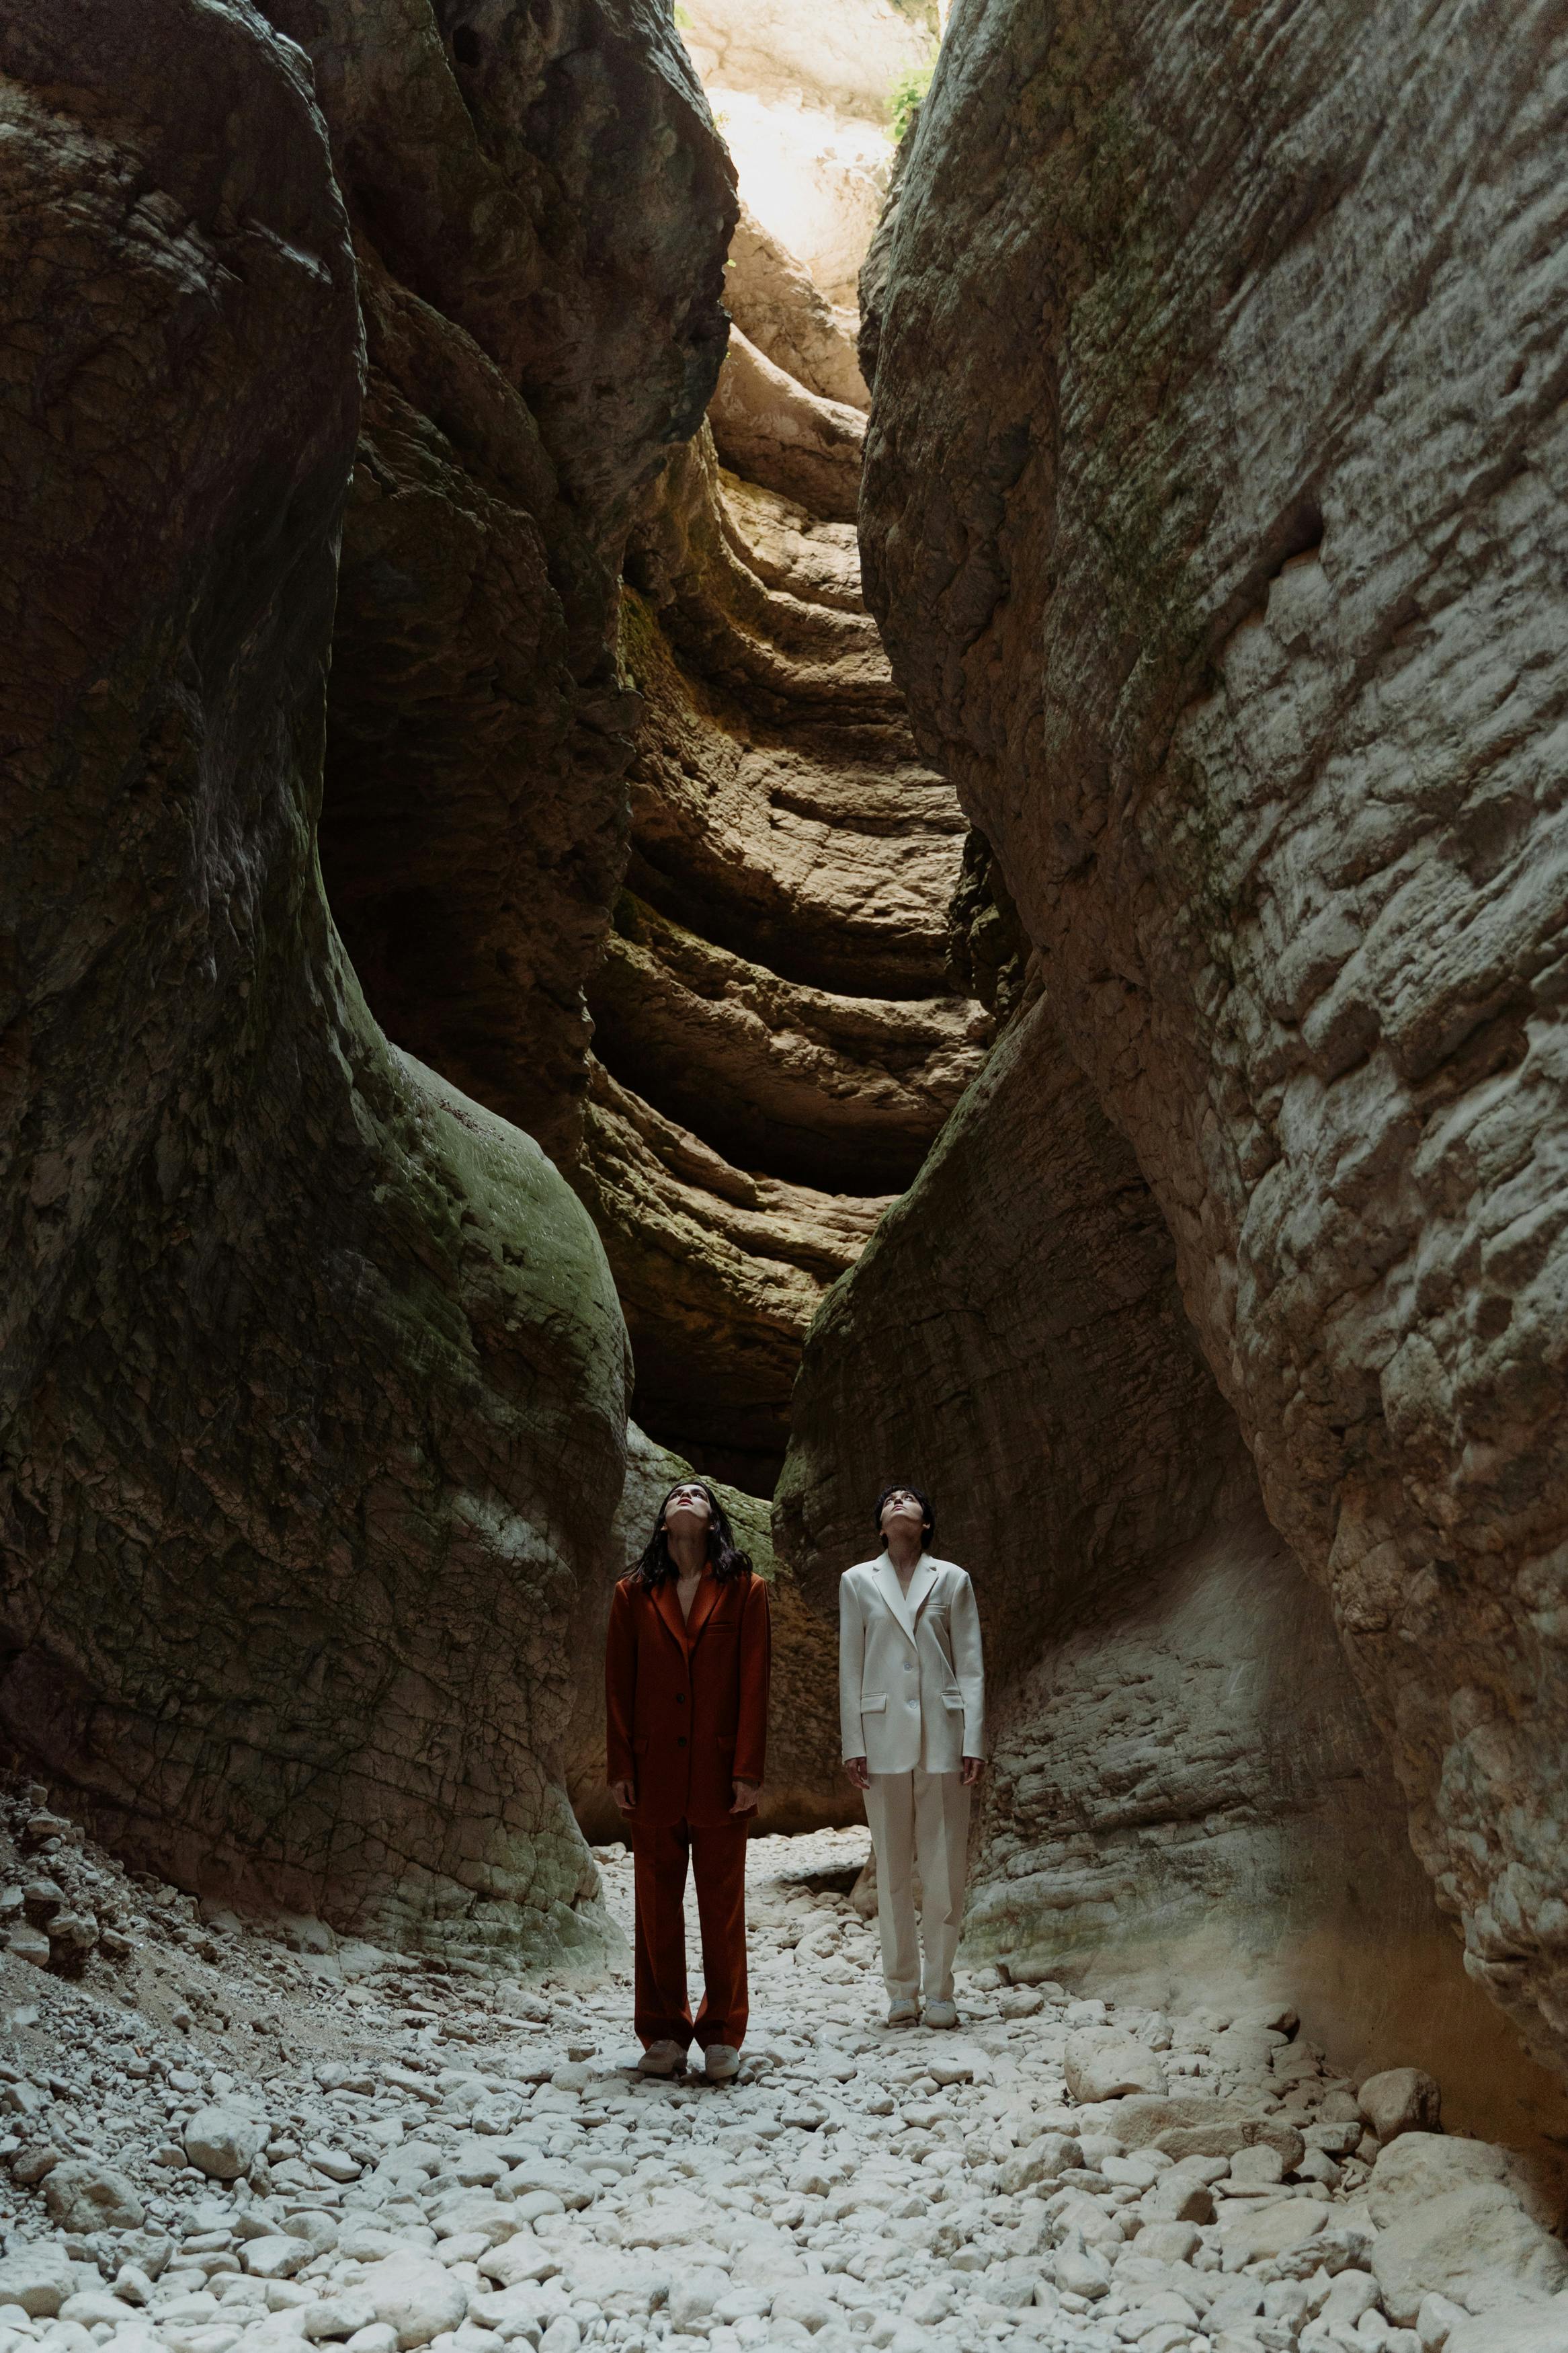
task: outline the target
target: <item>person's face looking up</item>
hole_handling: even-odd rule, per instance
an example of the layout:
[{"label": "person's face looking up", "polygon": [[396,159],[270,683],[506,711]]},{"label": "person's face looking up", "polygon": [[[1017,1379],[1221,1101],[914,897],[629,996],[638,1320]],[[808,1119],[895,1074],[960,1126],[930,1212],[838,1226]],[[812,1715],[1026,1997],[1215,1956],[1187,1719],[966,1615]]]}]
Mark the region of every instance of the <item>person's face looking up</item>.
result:
[{"label": "person's face looking up", "polygon": [[667,1499],[664,1510],[664,1520],[667,1532],[673,1535],[706,1535],[712,1514],[708,1496],[700,1482],[686,1482],[676,1488]]},{"label": "person's face looking up", "polygon": [[918,1540],[923,1536],[924,1513],[919,1501],[909,1489],[897,1489],[883,1503],[880,1518],[884,1539],[896,1534],[907,1535]]}]

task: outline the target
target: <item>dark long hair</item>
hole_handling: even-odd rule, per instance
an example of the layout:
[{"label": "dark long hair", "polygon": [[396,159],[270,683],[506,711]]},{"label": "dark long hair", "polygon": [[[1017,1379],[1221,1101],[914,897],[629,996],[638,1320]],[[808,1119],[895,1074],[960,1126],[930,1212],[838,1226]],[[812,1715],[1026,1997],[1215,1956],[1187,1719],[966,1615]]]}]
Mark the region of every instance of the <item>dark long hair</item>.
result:
[{"label": "dark long hair", "polygon": [[670,1497],[680,1489],[699,1485],[710,1504],[710,1515],[707,1538],[707,1565],[717,1580],[726,1581],[740,1575],[754,1573],[750,1556],[736,1546],[731,1525],[715,1492],[706,1481],[689,1478],[676,1482],[668,1492],[660,1506],[653,1535],[630,1573],[650,1590],[656,1590],[678,1573],[668,1550],[665,1514]]},{"label": "dark long hair", "polygon": [[933,1504],[925,1491],[910,1481],[899,1480],[886,1484],[878,1498],[875,1509],[875,1525],[879,1539],[882,1535],[881,1514],[890,1496],[902,1491],[913,1495],[921,1507],[923,1525],[922,1549],[929,1554],[934,1550],[936,1523]]}]

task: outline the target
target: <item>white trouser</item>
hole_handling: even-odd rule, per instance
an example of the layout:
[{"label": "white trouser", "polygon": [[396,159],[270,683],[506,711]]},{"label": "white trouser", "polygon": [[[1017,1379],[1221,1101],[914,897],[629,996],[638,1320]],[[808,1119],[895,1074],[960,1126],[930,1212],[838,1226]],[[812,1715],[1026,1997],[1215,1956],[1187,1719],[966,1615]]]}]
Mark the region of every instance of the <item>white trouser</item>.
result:
[{"label": "white trouser", "polygon": [[[872,1774],[864,1799],[876,1856],[879,1932],[885,1980],[890,2000],[914,1999],[921,1988],[921,1943],[924,1950],[924,1996],[927,2000],[952,2000],[953,1964],[961,1933],[971,1796],[957,1772],[931,1775],[918,1767],[902,1774]],[[912,1874],[918,1866],[921,1884],[921,1938],[917,1944]]]}]

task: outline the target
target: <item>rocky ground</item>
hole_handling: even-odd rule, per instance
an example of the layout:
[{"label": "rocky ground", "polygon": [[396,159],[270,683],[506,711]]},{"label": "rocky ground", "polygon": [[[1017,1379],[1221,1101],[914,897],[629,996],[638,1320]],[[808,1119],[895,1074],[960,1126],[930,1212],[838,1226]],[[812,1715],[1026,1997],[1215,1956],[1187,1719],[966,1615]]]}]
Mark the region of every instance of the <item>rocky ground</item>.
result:
[{"label": "rocky ground", "polygon": [[[5,1809],[0,2168],[0,2352],[274,2353],[341,2341],[353,2353],[489,2353],[517,2339],[558,2353],[586,2344],[702,2353],[815,2341],[819,2353],[966,2353],[1015,2344],[1034,2353],[1545,2353],[1568,2345],[1568,2257],[1525,2209],[1536,2200],[1500,2149],[1441,2136],[1432,2083],[1410,2071],[1352,2087],[1329,2079],[1289,2013],[1152,2015],[978,1971],[961,1980],[958,2033],[886,2030],[873,1932],[849,1894],[867,1845],[858,1829],[752,1842],[754,2021],[736,2084],[642,2082],[632,2072],[628,1977],[518,1981],[339,1940],[315,1921],[245,1924],[120,1870],[32,1789],[17,1788]],[[612,1914],[630,1929],[630,1861],[614,1847],[599,1852]]]}]

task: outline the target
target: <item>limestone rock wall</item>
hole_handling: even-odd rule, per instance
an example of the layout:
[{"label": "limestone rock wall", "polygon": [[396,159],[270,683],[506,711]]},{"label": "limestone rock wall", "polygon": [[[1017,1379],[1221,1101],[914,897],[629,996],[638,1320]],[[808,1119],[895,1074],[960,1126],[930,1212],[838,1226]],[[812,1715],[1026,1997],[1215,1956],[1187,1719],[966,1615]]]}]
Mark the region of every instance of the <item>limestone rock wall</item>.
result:
[{"label": "limestone rock wall", "polygon": [[1563,631],[1564,192],[1558,164],[1568,91],[1568,16],[1557,0],[1482,16],[1453,0],[1417,20],[1391,5],[1194,17],[1173,7],[1079,0],[1046,15],[1017,0],[955,7],[891,228],[862,514],[870,592],[926,751],[959,782],[1043,961],[1068,1046],[1132,1148],[1173,1235],[1186,1311],[1258,1464],[1269,1514],[1318,1580],[1404,1789],[1416,1850],[1465,1936],[1468,1965],[1544,2052],[1568,2049],[1563,1593],[1568,1530],[1561,1306],[1564,1279]]},{"label": "limestone rock wall", "polygon": [[728,332],[720,301],[734,177],[668,10],[658,0],[573,0],[551,9],[434,5],[434,0],[268,0],[268,14],[309,53],[354,234],[367,341],[368,387],[344,541],[331,671],[321,856],[332,908],[374,1010],[393,1037],[565,1158],[580,1138],[590,1028],[581,992],[599,952],[626,852],[625,776],[638,710],[616,664],[618,566],[634,501],[670,444],[694,431],[711,392]]},{"label": "limestone rock wall", "polygon": [[360,423],[362,346],[350,231],[303,58],[245,5],[80,0],[0,23],[0,490],[10,765],[0,862],[5,1290],[0,1360],[0,1723],[129,1854],[191,1889],[363,1925],[391,1942],[506,1947],[541,1961],[603,1948],[595,1875],[565,1806],[558,1769],[574,1694],[567,1639],[580,1582],[602,1559],[622,1472],[625,1335],[603,1253],[582,1209],[534,1144],[387,1043],[367,1013],[321,899],[314,852],[338,542]]},{"label": "limestone rock wall", "polygon": [[992,1757],[976,1826],[965,1936],[969,1958],[1000,1957],[1019,1978],[1065,1978],[1079,1995],[1123,1994],[1162,2011],[1203,1998],[1232,2010],[1289,2003],[1339,2066],[1355,2073],[1417,2059],[1442,2078],[1451,2123],[1532,2143],[1558,2127],[1556,2085],[1522,2057],[1506,2023],[1469,1982],[1408,1845],[1400,1791],[1339,1647],[1325,1600],[1268,1522],[1237,1426],[1198,1353],[1181,1303],[1171,1239],[1131,1150],[1062,1045],[1051,1006],[1037,997],[1007,1030],[908,1191],[821,1310],[806,1343],[776,1518],[777,1545],[829,1629],[839,1572],[873,1549],[872,1503],[889,1477],[916,1475],[935,1494],[941,1550],[971,1568],[984,1623]]}]

